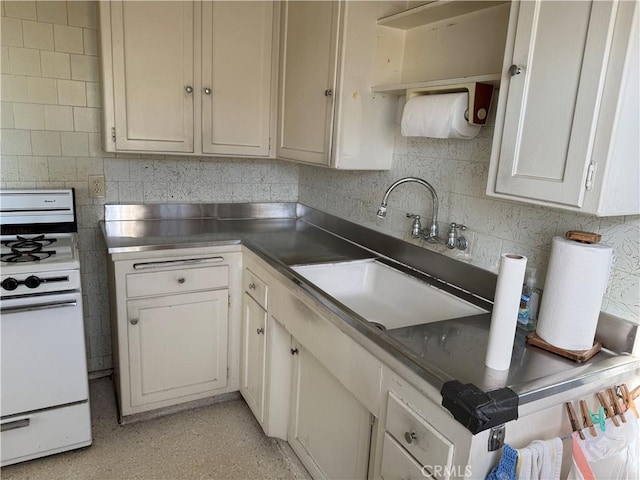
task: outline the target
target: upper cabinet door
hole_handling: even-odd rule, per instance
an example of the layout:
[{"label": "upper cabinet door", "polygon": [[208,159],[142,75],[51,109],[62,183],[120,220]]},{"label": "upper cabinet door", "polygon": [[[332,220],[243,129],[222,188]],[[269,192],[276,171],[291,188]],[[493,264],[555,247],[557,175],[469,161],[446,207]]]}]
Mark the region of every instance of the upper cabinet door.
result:
[{"label": "upper cabinet door", "polygon": [[617,1],[539,1],[514,2],[510,32],[512,36],[513,56],[509,57],[509,39],[505,59],[501,96],[506,95],[506,105],[501,97],[494,143],[492,163],[498,163],[494,190],[490,187],[488,192],[576,207],[582,206],[586,189],[587,178],[613,34],[617,10]]},{"label": "upper cabinet door", "polygon": [[206,153],[263,156],[269,155],[270,143],[272,76],[274,5],[270,1],[242,2],[202,2],[202,152]]},{"label": "upper cabinet door", "polygon": [[194,50],[193,27],[193,2],[175,2],[128,1],[111,3],[111,33],[113,57],[113,77],[116,150],[183,152],[193,152],[193,66]]},{"label": "upper cabinet door", "polygon": [[278,157],[312,163],[328,165],[330,160],[337,64],[338,60],[338,39],[341,2],[311,1],[283,3],[280,100],[279,111],[279,135],[277,153]]}]

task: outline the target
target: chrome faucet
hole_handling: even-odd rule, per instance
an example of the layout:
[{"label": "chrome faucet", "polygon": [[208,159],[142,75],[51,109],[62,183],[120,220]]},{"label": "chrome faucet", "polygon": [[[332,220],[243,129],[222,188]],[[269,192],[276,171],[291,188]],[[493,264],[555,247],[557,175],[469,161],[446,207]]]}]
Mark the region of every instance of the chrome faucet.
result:
[{"label": "chrome faucet", "polygon": [[457,229],[466,230],[465,226],[451,222],[447,239],[443,239],[439,237],[438,218],[438,213],[439,203],[437,193],[430,183],[420,178],[414,177],[406,177],[396,181],[387,188],[380,206],[377,212],[378,218],[383,218],[386,216],[389,196],[394,189],[400,185],[406,183],[417,183],[425,187],[430,193],[432,197],[432,217],[428,229],[422,229],[421,220],[420,216],[408,212],[406,216],[413,219],[411,234],[413,238],[421,238],[430,243],[446,245],[450,249],[457,248],[464,251],[468,246],[468,242],[466,238],[458,235]]}]

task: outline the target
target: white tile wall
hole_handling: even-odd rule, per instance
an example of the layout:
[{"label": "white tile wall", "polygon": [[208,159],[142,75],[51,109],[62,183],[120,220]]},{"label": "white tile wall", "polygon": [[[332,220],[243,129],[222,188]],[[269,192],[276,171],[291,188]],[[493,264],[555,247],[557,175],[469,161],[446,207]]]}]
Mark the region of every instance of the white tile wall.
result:
[{"label": "white tile wall", "polygon": [[41,57],[42,75],[46,77],[69,79],[71,75],[70,58],[68,53],[41,51]]},{"label": "white tile wall", "polygon": [[42,50],[54,50],[54,39],[53,34],[54,30],[51,24],[39,22],[34,22],[23,20],[22,23],[24,26],[24,47]]},{"label": "white tile wall", "polygon": [[[98,226],[106,202],[173,202],[296,201],[298,197],[298,167],[284,162],[187,157],[105,154],[100,147],[100,94],[96,38],[97,5],[93,2],[27,2],[2,2],[2,82],[0,88],[2,98],[0,180],[2,187],[46,188],[60,187],[75,188],[79,223],[79,235],[89,370],[94,371],[111,368],[112,364],[105,249]],[[107,199],[88,198],[88,175],[101,174],[106,176]]]}]

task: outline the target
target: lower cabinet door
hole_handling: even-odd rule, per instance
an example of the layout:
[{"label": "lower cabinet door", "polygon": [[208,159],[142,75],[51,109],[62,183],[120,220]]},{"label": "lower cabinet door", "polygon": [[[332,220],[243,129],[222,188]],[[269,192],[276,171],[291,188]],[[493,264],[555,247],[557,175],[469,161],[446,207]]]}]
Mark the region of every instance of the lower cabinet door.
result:
[{"label": "lower cabinet door", "polygon": [[322,365],[294,340],[292,348],[294,356],[290,425],[288,439],[290,445],[314,478],[345,479],[367,479],[372,422],[372,416]]},{"label": "lower cabinet door", "polygon": [[248,294],[244,294],[243,309],[241,376],[241,392],[259,423],[264,424],[264,409],[265,365],[266,312]]},{"label": "lower cabinet door", "polygon": [[223,388],[227,385],[228,289],[132,300],[127,303],[128,319],[128,335],[131,399],[132,407],[190,395],[194,395]]}]

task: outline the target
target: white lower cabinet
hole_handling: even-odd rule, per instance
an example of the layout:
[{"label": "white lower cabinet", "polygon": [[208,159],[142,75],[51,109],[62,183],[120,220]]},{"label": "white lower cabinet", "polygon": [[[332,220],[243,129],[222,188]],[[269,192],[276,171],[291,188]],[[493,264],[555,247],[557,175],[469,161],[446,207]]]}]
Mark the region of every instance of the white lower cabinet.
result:
[{"label": "white lower cabinet", "polygon": [[129,360],[130,366],[131,406],[137,406],[187,395],[197,394],[223,388],[227,385],[227,353],[228,289],[139,299],[127,301]]},{"label": "white lower cabinet", "polygon": [[343,479],[363,479],[367,478],[372,422],[372,416],[340,382],[334,377],[301,345],[294,341],[292,345],[294,356],[290,422],[288,442],[314,478]]},{"label": "white lower cabinet", "polygon": [[108,263],[110,281],[115,383],[121,418],[127,416],[220,394],[238,390],[239,348],[240,324],[229,320],[240,317],[240,275],[241,256],[239,247],[235,247],[237,252],[212,249],[187,249],[168,251],[112,254]]},{"label": "white lower cabinet", "polygon": [[247,294],[244,294],[243,305],[243,317],[241,383],[241,391],[246,402],[251,409],[258,422],[262,424],[265,419],[264,405],[265,401],[266,350],[266,340],[267,314],[258,303]]},{"label": "white lower cabinet", "polygon": [[370,351],[341,329],[343,321],[254,254],[245,250],[243,258],[244,267],[243,340],[241,392],[267,435],[285,439],[314,479],[417,479],[430,478],[440,480],[464,477],[471,435],[438,404],[439,391],[416,390],[403,378],[395,373],[398,362],[374,347]]}]

